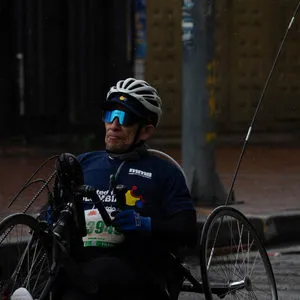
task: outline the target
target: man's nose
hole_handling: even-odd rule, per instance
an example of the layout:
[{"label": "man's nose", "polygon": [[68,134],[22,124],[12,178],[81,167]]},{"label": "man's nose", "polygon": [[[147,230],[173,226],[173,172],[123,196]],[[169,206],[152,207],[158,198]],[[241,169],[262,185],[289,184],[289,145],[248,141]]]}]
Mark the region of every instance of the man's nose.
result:
[{"label": "man's nose", "polygon": [[119,127],[122,125],[120,125],[118,117],[115,117],[111,124],[112,127]]}]

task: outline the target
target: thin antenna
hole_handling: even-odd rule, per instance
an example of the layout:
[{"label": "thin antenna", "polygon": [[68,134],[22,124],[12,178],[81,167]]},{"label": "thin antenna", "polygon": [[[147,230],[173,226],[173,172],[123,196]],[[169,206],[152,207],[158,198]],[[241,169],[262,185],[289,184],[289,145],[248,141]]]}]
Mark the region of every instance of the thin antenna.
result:
[{"label": "thin antenna", "polygon": [[285,41],[289,31],[294,23],[295,17],[298,12],[300,5],[300,1],[299,1],[294,12],[292,17],[291,18],[280,45],[279,49],[275,58],[273,64],[269,73],[263,89],[258,103],[250,124],[242,149],[236,168],[231,185],[229,191],[228,195],[226,199],[225,206],[229,202],[237,176],[239,169],[245,150],[248,143],[251,132],[258,112],[266,92],[268,86],[272,75],[283,47]]}]

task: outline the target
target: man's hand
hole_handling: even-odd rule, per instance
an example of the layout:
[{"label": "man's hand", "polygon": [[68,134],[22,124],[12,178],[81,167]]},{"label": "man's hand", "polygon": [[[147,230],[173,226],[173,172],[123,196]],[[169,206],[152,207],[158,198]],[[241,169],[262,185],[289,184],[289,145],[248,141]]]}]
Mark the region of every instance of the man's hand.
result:
[{"label": "man's hand", "polygon": [[144,217],[132,209],[128,209],[130,210],[124,210],[117,213],[113,221],[114,226],[116,226],[118,230],[123,231],[121,232],[139,231],[150,232],[151,230],[151,218],[149,217]]}]

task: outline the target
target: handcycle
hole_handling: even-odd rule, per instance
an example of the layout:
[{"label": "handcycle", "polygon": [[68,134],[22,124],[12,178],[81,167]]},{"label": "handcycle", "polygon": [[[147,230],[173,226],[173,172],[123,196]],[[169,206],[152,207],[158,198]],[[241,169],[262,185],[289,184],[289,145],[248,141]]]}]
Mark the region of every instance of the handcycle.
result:
[{"label": "handcycle", "polygon": [[[72,257],[72,235],[83,237],[86,233],[86,229],[82,205],[82,197],[87,196],[91,197],[103,218],[104,222],[109,225],[111,220],[93,188],[84,185],[79,171],[63,164],[66,155],[68,160],[74,160],[70,165],[76,163],[76,157],[64,153],[56,157],[55,169],[46,181],[42,181],[42,186],[22,213],[16,213],[8,216],[1,221],[0,226],[0,300],[8,300],[13,292],[20,287],[25,287],[32,295],[34,299],[55,299],[55,286],[57,277],[63,267],[68,276],[88,292],[93,292],[96,288],[95,284],[83,274]],[[270,261],[263,245],[253,226],[242,213],[232,207],[224,206],[219,206],[209,215],[202,228],[198,246],[196,250],[201,277],[190,269],[187,263],[170,252],[170,257],[176,265],[182,277],[180,292],[187,292],[205,295],[205,299],[278,299],[275,279]],[[49,189],[49,202],[56,214],[55,222],[45,222],[45,216],[28,214],[27,210],[46,187]],[[22,188],[21,192],[32,183],[35,173]],[[52,192],[49,187],[52,181]]]}]

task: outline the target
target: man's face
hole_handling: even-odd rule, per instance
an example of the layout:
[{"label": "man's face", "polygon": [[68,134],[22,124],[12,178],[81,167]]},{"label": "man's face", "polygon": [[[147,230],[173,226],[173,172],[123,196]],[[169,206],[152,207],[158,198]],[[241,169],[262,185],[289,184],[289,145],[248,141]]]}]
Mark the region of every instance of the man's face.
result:
[{"label": "man's face", "polygon": [[[119,119],[115,118],[112,123],[105,123],[106,134],[105,135],[105,141],[106,149],[114,153],[122,153],[128,150],[131,145],[133,144],[139,124],[135,124],[127,126],[121,126],[119,123]],[[117,109],[121,110],[120,106]]]}]

